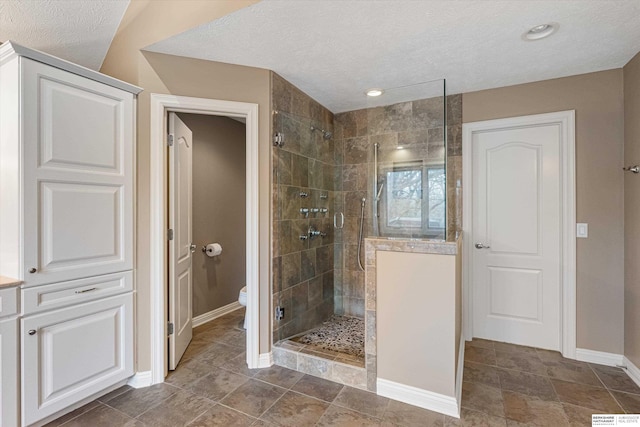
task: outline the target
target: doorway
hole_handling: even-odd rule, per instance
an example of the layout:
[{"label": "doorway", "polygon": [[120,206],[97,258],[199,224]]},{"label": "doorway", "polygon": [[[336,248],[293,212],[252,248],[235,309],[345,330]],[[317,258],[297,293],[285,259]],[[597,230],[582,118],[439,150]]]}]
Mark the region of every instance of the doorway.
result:
[{"label": "doorway", "polygon": [[463,124],[463,155],[464,201],[463,206],[464,260],[464,291],[465,337],[468,341],[475,337],[561,351],[565,357],[575,358],[576,337],[575,240],[575,163],[574,111],[561,112]]},{"label": "doorway", "polygon": [[[169,264],[168,318],[169,324],[169,371],[176,368],[186,350],[191,350],[185,357],[192,356],[196,347],[203,344],[203,335],[191,344],[194,328],[204,325],[201,329],[209,329],[224,321],[218,318],[237,310],[244,311],[246,266],[246,170],[246,127],[244,118],[168,112],[168,131],[170,142],[168,148],[168,207],[169,229],[173,231],[173,236],[168,242]],[[228,334],[238,335],[235,327],[231,328],[221,327],[218,335],[209,334],[210,341],[225,341]],[[244,350],[245,339],[233,339],[234,345],[240,343]]]},{"label": "doorway", "polygon": [[167,315],[169,304],[167,288],[169,281],[168,271],[169,255],[167,242],[169,233],[168,196],[168,156],[166,147],[169,141],[166,133],[168,113],[186,113],[237,118],[246,122],[246,161],[245,165],[246,175],[246,239],[246,275],[245,279],[247,300],[246,315],[246,362],[249,368],[256,368],[259,364],[258,331],[258,304],[259,300],[258,289],[258,108],[257,104],[157,94],[151,94],[151,207],[152,211],[151,224],[151,311],[150,315],[151,333],[151,350],[152,354],[151,379],[152,384],[163,382],[168,372],[169,348],[167,339],[169,326]]}]

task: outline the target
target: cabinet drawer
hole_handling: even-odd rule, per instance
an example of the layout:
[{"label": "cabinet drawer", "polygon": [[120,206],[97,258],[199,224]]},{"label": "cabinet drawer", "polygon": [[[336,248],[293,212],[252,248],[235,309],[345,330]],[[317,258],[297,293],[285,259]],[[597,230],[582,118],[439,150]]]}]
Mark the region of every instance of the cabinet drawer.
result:
[{"label": "cabinet drawer", "polygon": [[18,311],[18,304],[17,300],[18,294],[18,287],[12,287],[10,288],[0,289],[0,317],[10,316],[16,314]]},{"label": "cabinet drawer", "polygon": [[22,289],[22,301],[23,315],[27,315],[98,299],[131,291],[133,290],[133,271],[124,272],[105,275],[48,285],[44,285]]}]

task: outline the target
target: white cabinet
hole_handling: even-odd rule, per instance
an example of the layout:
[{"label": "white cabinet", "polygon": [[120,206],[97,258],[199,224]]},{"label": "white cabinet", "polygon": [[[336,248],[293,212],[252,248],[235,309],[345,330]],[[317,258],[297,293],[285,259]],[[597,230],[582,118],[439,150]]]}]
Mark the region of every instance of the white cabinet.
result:
[{"label": "white cabinet", "polygon": [[133,116],[134,95],[128,92],[24,57],[16,57],[18,62],[15,77],[21,90],[13,94],[19,98],[19,119],[14,124],[20,137],[12,141],[3,139],[2,145],[16,144],[11,155],[18,168],[3,169],[2,177],[16,173],[19,179],[9,191],[13,191],[18,202],[6,209],[19,209],[20,194],[23,205],[23,215],[13,215],[14,227],[22,233],[12,233],[16,271],[4,271],[0,273],[24,280],[24,287],[45,284],[132,269],[133,233]]},{"label": "white cabinet", "polygon": [[30,425],[112,385],[133,375],[133,296],[130,293],[22,318],[22,415],[23,425]]},{"label": "white cabinet", "polygon": [[[1,343],[0,390],[3,426],[33,425],[117,384],[133,374],[133,281],[135,96],[142,89],[68,62],[9,42],[0,47],[0,275],[20,279],[21,311],[9,313],[0,294],[0,316],[11,314],[19,316],[0,322]],[[16,305],[19,293],[5,295]],[[19,409],[10,419],[6,407]],[[13,378],[14,387],[10,389],[11,378],[20,372],[20,378]],[[18,360],[11,361],[8,348]]]},{"label": "white cabinet", "polygon": [[[4,289],[0,289],[0,303],[1,307],[0,314],[0,425],[4,427],[13,427],[18,425],[18,416],[19,408],[18,399],[19,381],[18,374],[20,371],[18,361],[19,357],[18,334],[18,319],[15,315],[17,307],[15,296],[17,292],[17,288],[8,288]],[[13,317],[4,317],[7,313],[13,315]]]}]

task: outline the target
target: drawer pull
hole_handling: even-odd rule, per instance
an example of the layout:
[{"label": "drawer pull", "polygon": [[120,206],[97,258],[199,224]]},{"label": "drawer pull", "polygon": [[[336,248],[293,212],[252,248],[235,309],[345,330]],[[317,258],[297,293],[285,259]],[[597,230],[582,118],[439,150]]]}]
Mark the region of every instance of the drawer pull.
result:
[{"label": "drawer pull", "polygon": [[28,331],[28,334],[32,336],[36,334],[36,330],[32,329]]},{"label": "drawer pull", "polygon": [[98,289],[97,287],[92,287],[94,288],[90,288],[82,290],[76,290],[75,292],[76,294],[80,294],[89,292],[94,291]]}]

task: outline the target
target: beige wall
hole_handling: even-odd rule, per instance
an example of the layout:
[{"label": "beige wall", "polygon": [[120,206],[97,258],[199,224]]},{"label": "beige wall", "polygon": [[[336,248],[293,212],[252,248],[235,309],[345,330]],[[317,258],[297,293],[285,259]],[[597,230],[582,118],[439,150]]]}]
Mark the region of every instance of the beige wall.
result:
[{"label": "beige wall", "polygon": [[140,50],[154,43],[209,22],[258,2],[259,0],[214,1],[208,0],[132,0],[123,17],[105,58],[100,71],[131,83],[136,83],[138,76]]},{"label": "beige wall", "polygon": [[[246,256],[246,201],[246,150],[245,146],[246,126],[238,121],[225,117],[180,113],[179,116],[193,133],[193,159],[192,180],[193,202],[192,218],[193,242],[198,246],[193,255],[193,316],[195,317],[232,303],[238,300],[240,290],[245,284],[246,270],[245,266]],[[204,245],[215,242],[220,243],[224,250],[220,256],[209,257],[201,249]]]},{"label": "beige wall", "polygon": [[[269,246],[270,226],[270,88],[269,71],[260,69],[159,54],[139,52],[147,45],[196,25],[225,15],[255,2],[251,1],[223,2],[224,1],[133,1],[127,11],[105,60],[101,72],[140,86],[144,89],[138,99],[137,170],[136,293],[136,354],[137,372],[150,370],[151,355],[150,340],[149,224],[150,218],[149,200],[150,176],[150,93],[157,93],[255,103],[259,105],[259,210],[261,214],[259,221],[259,288],[261,295],[270,295],[270,250]],[[271,333],[270,298],[260,298],[260,353],[266,352],[270,349]]]},{"label": "beige wall", "polygon": [[[624,265],[625,273],[625,305],[624,309],[625,319],[624,354],[635,366],[640,366],[640,176],[627,172],[624,179],[625,233],[625,261]],[[638,54],[623,68],[624,78],[625,137],[624,156],[625,166],[640,164],[640,54]]]},{"label": "beige wall", "polygon": [[623,177],[623,77],[621,69],[607,71],[463,94],[463,122],[467,122],[576,109],[577,222],[589,222],[589,238],[577,240],[577,347],[619,354],[623,351],[624,268]]},{"label": "beige wall", "polygon": [[449,396],[455,397],[456,363],[459,333],[456,337],[457,316],[461,308],[457,307],[456,264],[458,256],[404,252],[376,251],[376,276],[377,378],[386,380]]}]

